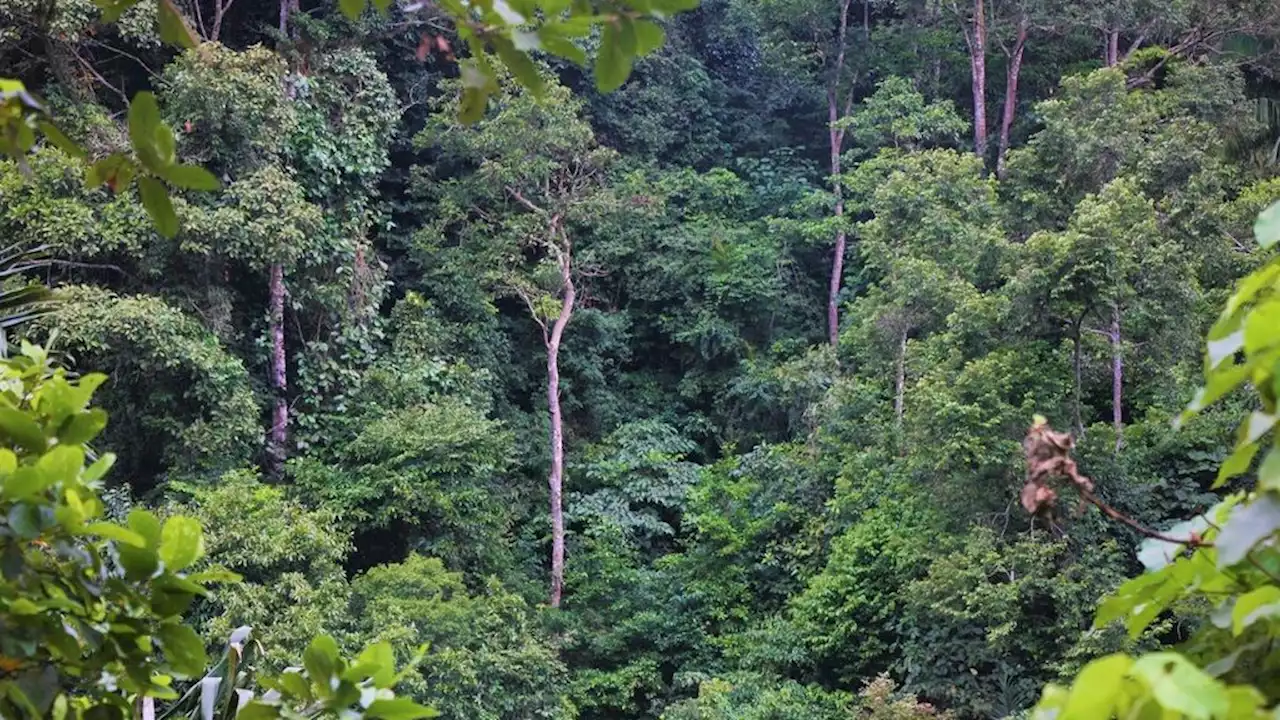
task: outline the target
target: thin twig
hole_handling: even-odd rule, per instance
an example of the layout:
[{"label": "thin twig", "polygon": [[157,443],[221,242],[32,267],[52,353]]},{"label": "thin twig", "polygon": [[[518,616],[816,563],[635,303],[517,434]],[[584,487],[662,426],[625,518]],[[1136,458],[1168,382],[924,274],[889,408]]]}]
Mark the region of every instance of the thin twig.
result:
[{"label": "thin twig", "polygon": [[1084,499],[1099,508],[1104,514],[1128,526],[1144,536],[1175,544],[1184,545],[1191,547],[1213,547],[1212,543],[1205,541],[1194,535],[1187,538],[1181,538],[1173,537],[1146,527],[1103,502],[1083,487],[1076,486]]}]

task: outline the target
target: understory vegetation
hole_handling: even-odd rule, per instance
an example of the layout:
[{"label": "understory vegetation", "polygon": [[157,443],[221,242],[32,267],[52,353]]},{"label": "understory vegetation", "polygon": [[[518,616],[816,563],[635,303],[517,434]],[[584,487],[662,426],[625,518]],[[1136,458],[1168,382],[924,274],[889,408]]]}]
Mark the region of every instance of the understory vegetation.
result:
[{"label": "understory vegetation", "polygon": [[1274,717],[1280,689],[1280,450],[1270,450],[1280,394],[1280,259],[1280,7],[1272,0],[1143,2],[813,0],[374,2],[207,0],[0,0],[0,235],[0,325],[6,357],[0,371],[0,717],[441,717],[460,720],[945,720]]}]

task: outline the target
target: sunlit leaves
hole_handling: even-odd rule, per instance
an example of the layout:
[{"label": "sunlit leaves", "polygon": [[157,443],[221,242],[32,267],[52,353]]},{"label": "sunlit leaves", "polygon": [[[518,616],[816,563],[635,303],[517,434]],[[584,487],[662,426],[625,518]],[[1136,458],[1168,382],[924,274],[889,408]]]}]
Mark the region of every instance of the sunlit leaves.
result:
[{"label": "sunlit leaves", "polygon": [[188,48],[195,47],[198,43],[196,37],[179,10],[175,6],[172,0],[157,0],[158,6],[157,16],[161,40],[166,43],[181,48]]},{"label": "sunlit leaves", "polygon": [[1256,240],[1263,249],[1268,249],[1280,241],[1280,202],[1275,202],[1259,215],[1254,225],[1254,232]]}]

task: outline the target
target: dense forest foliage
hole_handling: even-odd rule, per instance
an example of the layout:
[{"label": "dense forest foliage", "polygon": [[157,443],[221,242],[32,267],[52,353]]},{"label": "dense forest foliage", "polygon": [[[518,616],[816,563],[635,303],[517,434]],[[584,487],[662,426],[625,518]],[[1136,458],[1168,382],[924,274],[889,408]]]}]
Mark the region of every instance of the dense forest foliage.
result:
[{"label": "dense forest foliage", "polygon": [[[1020,716],[1096,658],[1179,647],[1198,660],[1222,649],[1191,641],[1207,622],[1203,598],[1163,597],[1141,624],[1096,614],[1099,600],[1172,559],[1142,536],[1207,512],[1225,493],[1254,487],[1253,445],[1276,421],[1236,428],[1255,403],[1211,382],[1193,420],[1175,423],[1202,383],[1204,343],[1225,303],[1268,256],[1254,219],[1280,196],[1280,8],[1274,1],[709,0],[660,22],[540,39],[553,51],[476,76],[455,26],[429,2],[347,14],[329,0],[168,0],[198,37],[186,50],[163,41],[156,5],[144,1],[107,23],[92,0],[0,0],[0,75],[21,79],[93,161],[129,151],[145,112],[173,130],[169,155],[212,172],[219,190],[172,188],[173,228],[156,221],[153,185],[119,186],[120,166],[91,165],[54,137],[0,163],[0,228],[13,261],[6,289],[35,277],[55,290],[6,340],[40,343],[4,372],[4,392],[64,397],[40,427],[83,415],[95,430],[52,439],[117,456],[101,492],[112,541],[158,547],[137,576],[194,568],[199,583],[239,575],[243,581],[184,596],[187,616],[211,652],[252,628],[255,664],[274,671],[307,658],[362,655],[381,689],[392,665],[407,666],[396,691],[451,718],[737,720]],[[1023,439],[1036,414],[1073,435],[1082,496],[1108,509],[1028,513]],[[1280,590],[1255,599],[1238,648],[1214,676],[1280,677],[1280,644],[1253,620],[1280,621]],[[1258,347],[1277,309],[1210,351],[1211,364]],[[203,554],[156,545],[164,518],[177,538],[192,518],[203,527]],[[1280,356],[1258,355],[1230,383],[1252,377],[1275,410],[1270,368]],[[611,58],[620,42],[639,58],[589,70],[571,60],[585,51]],[[54,364],[108,379],[69,385]],[[1276,581],[1278,553],[1252,571]],[[1251,504],[1272,523],[1280,504]]]}]

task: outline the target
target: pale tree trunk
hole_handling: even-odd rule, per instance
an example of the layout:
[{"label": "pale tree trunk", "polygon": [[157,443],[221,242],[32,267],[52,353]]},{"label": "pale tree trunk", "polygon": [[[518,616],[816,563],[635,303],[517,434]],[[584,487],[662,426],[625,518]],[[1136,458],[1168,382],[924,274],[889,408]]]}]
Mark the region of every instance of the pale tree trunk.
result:
[{"label": "pale tree trunk", "polygon": [[1108,334],[1112,349],[1112,386],[1113,424],[1116,436],[1115,443],[1115,448],[1117,452],[1121,449],[1123,443],[1122,398],[1123,376],[1123,357],[1120,310],[1118,304],[1113,303],[1110,329]]},{"label": "pale tree trunk", "polygon": [[1077,321],[1072,339],[1073,345],[1072,357],[1074,382],[1073,391],[1073,408],[1074,422],[1077,436],[1083,436],[1082,403],[1082,352],[1081,321]]},{"label": "pale tree trunk", "polygon": [[1028,21],[1024,15],[1020,20],[1014,45],[1008,62],[1004,103],[996,165],[996,176],[1003,179],[1005,167],[1006,155],[1009,148],[1011,127],[1016,117],[1018,85],[1028,32]]},{"label": "pale tree trunk", "polygon": [[545,338],[547,351],[547,392],[550,420],[551,467],[548,480],[550,493],[550,506],[552,525],[552,556],[550,606],[558,608],[561,603],[564,581],[565,546],[565,535],[562,502],[564,461],[563,436],[563,425],[560,401],[558,355],[564,330],[570,320],[576,297],[576,291],[572,280],[571,251],[567,244],[559,259],[563,295],[561,311]]},{"label": "pale tree trunk", "polygon": [[988,135],[985,97],[986,69],[985,59],[986,53],[986,38],[987,32],[984,0],[974,0],[972,24],[972,32],[966,32],[971,66],[971,82],[974,107],[974,141],[976,154],[985,159],[987,152],[987,139]]},{"label": "pale tree trunk", "polygon": [[[829,287],[828,308],[828,333],[830,345],[837,347],[839,338],[839,296],[842,284],[844,257],[846,250],[847,238],[843,223],[844,208],[842,182],[839,176],[841,169],[841,159],[844,131],[835,126],[840,117],[839,89],[843,81],[848,27],[848,17],[851,0],[843,0],[837,42],[838,46],[835,66],[828,87],[828,107],[830,166],[834,197],[834,215],[839,225],[836,236]],[[851,94],[846,100],[845,115],[849,113]]]},{"label": "pale tree trunk", "polygon": [[901,332],[896,364],[895,391],[895,403],[894,408],[896,425],[900,430],[903,423],[905,404],[905,390],[906,372],[905,365],[908,335],[905,327]]},{"label": "pale tree trunk", "polygon": [[1118,64],[1119,60],[1119,30],[1110,30],[1107,34],[1105,50],[1105,63],[1107,67],[1112,67]]},{"label": "pale tree trunk", "polygon": [[287,455],[287,430],[289,419],[287,399],[287,372],[284,329],[284,308],[285,290],[283,266],[277,262],[270,267],[269,296],[269,328],[271,339],[271,384],[274,404],[268,444],[269,473],[277,479],[283,476],[283,468]]}]

